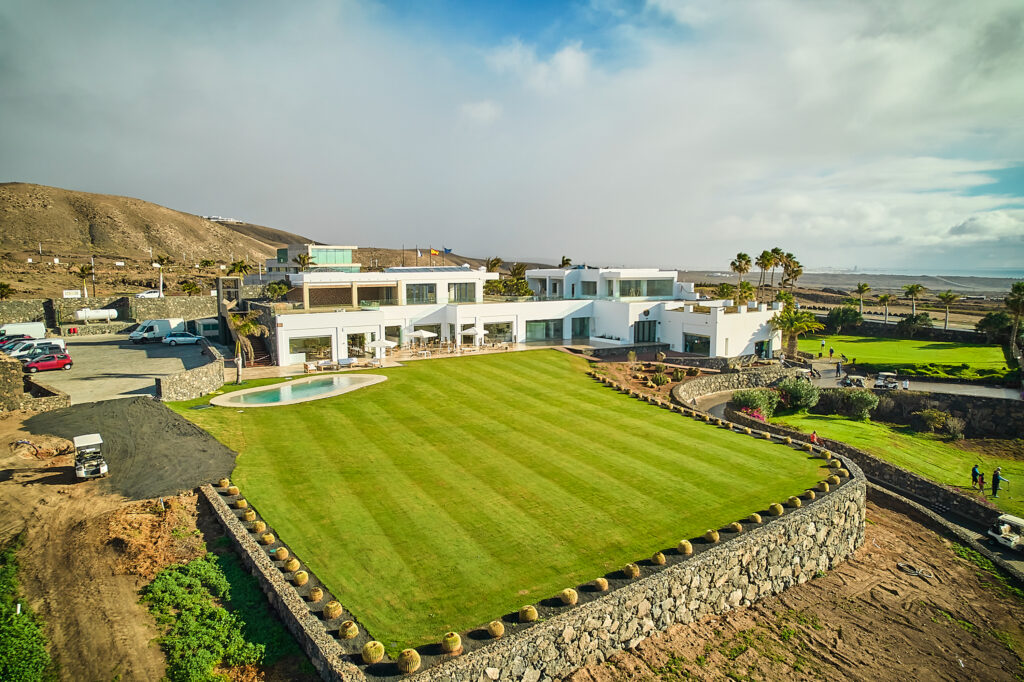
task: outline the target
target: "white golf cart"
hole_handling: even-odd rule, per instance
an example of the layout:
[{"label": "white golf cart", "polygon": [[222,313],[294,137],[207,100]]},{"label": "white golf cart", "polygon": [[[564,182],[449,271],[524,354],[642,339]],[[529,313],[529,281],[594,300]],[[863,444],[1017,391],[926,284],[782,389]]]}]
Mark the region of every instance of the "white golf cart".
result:
[{"label": "white golf cart", "polygon": [[899,384],[897,380],[897,374],[894,372],[879,372],[877,375],[874,387],[877,389],[881,389],[894,390],[899,388]]},{"label": "white golf cart", "polygon": [[1024,552],[1024,519],[1012,515],[1004,514],[999,517],[987,533],[999,543],[1017,551]]},{"label": "white golf cart", "polygon": [[93,433],[74,437],[73,442],[75,449],[75,474],[77,479],[88,479],[108,476],[108,466],[101,452],[103,442],[99,433]]}]

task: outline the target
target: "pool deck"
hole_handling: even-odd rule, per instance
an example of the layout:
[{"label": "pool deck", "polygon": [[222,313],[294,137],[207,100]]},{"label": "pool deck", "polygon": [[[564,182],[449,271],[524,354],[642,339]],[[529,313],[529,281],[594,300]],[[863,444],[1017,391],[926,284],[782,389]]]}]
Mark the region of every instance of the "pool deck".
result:
[{"label": "pool deck", "polygon": [[242,409],[266,407],[273,407],[289,405],[332,397],[382,382],[387,380],[387,376],[363,374],[344,377],[340,377],[352,382],[347,385],[336,386],[331,390],[300,398],[273,402],[259,403],[245,403],[237,400],[249,394],[274,391],[278,391],[286,387],[308,383],[319,379],[337,377],[338,375],[311,376],[282,384],[252,388],[217,396],[210,400],[210,404],[217,406]]}]

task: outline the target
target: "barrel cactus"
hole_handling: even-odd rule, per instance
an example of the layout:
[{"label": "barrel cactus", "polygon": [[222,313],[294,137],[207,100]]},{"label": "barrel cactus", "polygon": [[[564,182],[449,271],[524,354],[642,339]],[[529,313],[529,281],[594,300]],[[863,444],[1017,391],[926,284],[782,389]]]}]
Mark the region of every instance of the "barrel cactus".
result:
[{"label": "barrel cactus", "polygon": [[358,636],[359,630],[357,625],[352,620],[346,620],[339,627],[338,634],[341,639],[353,639]]},{"label": "barrel cactus", "polygon": [[301,570],[296,572],[295,572],[292,579],[295,585],[300,587],[304,585],[308,582],[309,577],[307,572]]},{"label": "barrel cactus", "polygon": [[227,487],[227,494],[232,496],[237,495],[240,493],[238,486],[231,486]]},{"label": "barrel cactus", "polygon": [[489,636],[495,639],[500,638],[504,635],[505,629],[504,624],[499,620],[495,620],[488,623],[487,630]]},{"label": "barrel cactus", "polygon": [[260,542],[265,545],[269,545],[275,543],[276,539],[273,533],[265,533],[260,536]]},{"label": "barrel cactus", "polygon": [[289,552],[287,548],[283,547],[278,547],[273,553],[274,559],[278,561],[286,561],[289,557]]},{"label": "barrel cactus", "polygon": [[282,567],[284,571],[289,572],[293,572],[298,571],[301,565],[297,558],[292,557],[285,562]]},{"label": "barrel cactus", "polygon": [[826,481],[821,481],[817,486],[817,490],[820,492],[827,493],[830,489],[830,484]]},{"label": "barrel cactus", "polygon": [[664,565],[666,562],[666,558],[663,552],[658,551],[653,554],[651,558],[651,562],[655,565]]},{"label": "barrel cactus", "polygon": [[462,652],[462,644],[460,635],[458,633],[449,631],[443,636],[441,642],[441,647],[443,652],[456,655]]},{"label": "barrel cactus", "polygon": [[804,496],[807,500],[812,501],[816,499],[816,494],[814,490],[810,490],[805,491]]},{"label": "barrel cactus", "polygon": [[594,580],[592,584],[594,588],[598,591],[608,591],[608,580],[602,577]]},{"label": "barrel cactus", "polygon": [[762,523],[762,518],[760,514],[756,513],[753,513],[748,516],[747,521],[754,524],[758,524]]},{"label": "barrel cactus", "polygon": [[793,443],[792,438],[788,436],[784,436],[782,440],[784,444],[790,445]]},{"label": "barrel cactus", "polygon": [[839,476],[835,475],[830,475],[826,480],[830,485],[837,486],[840,484],[840,480]]},{"label": "barrel cactus", "polygon": [[234,503],[235,508],[240,509],[244,509],[248,508],[248,504],[247,500],[243,498],[238,498]]},{"label": "barrel cactus", "polygon": [[732,522],[729,526],[729,530],[736,533],[740,533],[743,531],[743,527],[741,523],[737,522]]},{"label": "barrel cactus", "polygon": [[813,445],[810,443],[804,443],[802,447],[804,448],[802,449],[809,452],[813,452]]},{"label": "barrel cactus", "polygon": [[321,587],[314,587],[310,589],[308,596],[310,602],[317,603],[323,599],[324,593]]},{"label": "barrel cactus", "polygon": [[837,470],[836,475],[837,475],[842,478],[847,478],[851,475],[850,474],[849,470],[845,468],[841,468]]},{"label": "barrel cactus", "polygon": [[531,622],[536,620],[538,616],[536,608],[531,605],[523,606],[519,611],[518,616],[519,622]]},{"label": "barrel cactus", "polygon": [[266,524],[262,521],[255,521],[251,527],[251,531],[256,534],[262,534],[266,529]]},{"label": "barrel cactus", "polygon": [[693,552],[693,548],[691,542],[688,540],[682,540],[678,543],[677,550],[681,555],[691,555]]},{"label": "barrel cactus", "polygon": [[842,462],[837,459],[831,459],[827,465],[830,468],[835,468],[837,469],[842,467]]},{"label": "barrel cactus", "polygon": [[251,522],[256,520],[256,515],[255,510],[249,509],[244,512],[243,517],[244,521]]},{"label": "barrel cactus", "polygon": [[563,604],[570,605],[575,605],[578,600],[578,594],[576,590],[572,588],[566,588],[558,595]]},{"label": "barrel cactus", "polygon": [[769,506],[768,511],[772,516],[781,516],[784,510],[781,504],[777,503],[774,503]]},{"label": "barrel cactus", "polygon": [[218,482],[218,487],[222,488],[226,488],[230,486],[230,480],[227,478],[221,478]]},{"label": "barrel cactus", "polygon": [[337,600],[332,600],[325,605],[323,611],[324,620],[332,620],[340,616],[342,612],[342,606]]},{"label": "barrel cactus", "polygon": [[709,529],[703,536],[706,542],[713,543],[717,543],[720,539],[720,535],[718,530],[713,529]]},{"label": "barrel cactus", "polygon": [[385,652],[384,645],[378,641],[369,641],[362,649],[361,655],[365,664],[374,664],[380,662],[383,658]]},{"label": "barrel cactus", "polygon": [[633,579],[637,578],[640,574],[639,566],[635,563],[630,563],[623,567],[622,572],[627,579]]},{"label": "barrel cactus", "polygon": [[744,427],[743,429],[743,433],[747,435],[751,435],[752,433],[752,429],[749,427]]},{"label": "barrel cactus", "polygon": [[397,666],[400,672],[407,674],[415,672],[420,668],[421,660],[419,653],[414,649],[405,649],[400,654],[397,660]]},{"label": "barrel cactus", "polygon": [[768,432],[766,432],[763,434],[763,438],[766,440],[772,440],[772,434]]},{"label": "barrel cactus", "polygon": [[786,505],[793,508],[797,508],[801,507],[802,503],[799,497],[791,496],[787,501]]}]

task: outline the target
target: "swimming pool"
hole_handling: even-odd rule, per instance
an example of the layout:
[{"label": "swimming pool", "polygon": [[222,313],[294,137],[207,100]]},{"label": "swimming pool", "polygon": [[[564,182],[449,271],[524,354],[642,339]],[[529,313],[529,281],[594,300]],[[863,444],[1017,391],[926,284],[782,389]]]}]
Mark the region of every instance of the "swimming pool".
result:
[{"label": "swimming pool", "polygon": [[388,377],[379,375],[345,374],[295,380],[270,386],[243,390],[215,397],[209,402],[213,405],[228,407],[260,407],[285,405],[320,399],[337,395],[385,381]]}]

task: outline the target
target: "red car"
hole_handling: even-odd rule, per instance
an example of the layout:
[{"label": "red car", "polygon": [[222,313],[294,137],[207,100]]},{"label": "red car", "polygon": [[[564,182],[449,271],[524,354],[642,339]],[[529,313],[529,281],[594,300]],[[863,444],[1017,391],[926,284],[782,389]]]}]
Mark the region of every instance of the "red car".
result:
[{"label": "red car", "polygon": [[69,354],[65,353],[57,353],[53,354],[46,354],[30,360],[24,364],[24,371],[31,373],[39,371],[53,370],[57,369],[70,370],[73,364],[72,360]]}]

